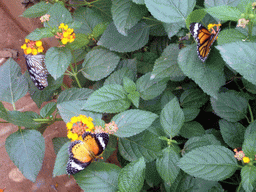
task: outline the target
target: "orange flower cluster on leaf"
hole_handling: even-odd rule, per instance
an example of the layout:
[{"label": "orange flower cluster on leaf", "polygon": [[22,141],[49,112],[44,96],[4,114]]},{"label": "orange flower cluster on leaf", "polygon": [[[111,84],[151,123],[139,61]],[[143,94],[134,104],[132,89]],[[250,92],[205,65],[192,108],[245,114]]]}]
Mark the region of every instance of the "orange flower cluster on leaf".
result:
[{"label": "orange flower cluster on leaf", "polygon": [[56,36],[55,34],[55,38],[60,39],[63,45],[64,44],[71,43],[73,42],[75,38],[75,34],[73,29],[72,28],[68,28],[68,25],[66,25],[63,23],[61,23],[59,27],[59,31],[58,31]]},{"label": "orange flower cluster on leaf", "polygon": [[40,41],[34,41],[27,39],[25,39],[25,44],[24,44],[20,47],[25,51],[23,52],[27,55],[29,54],[38,55],[36,54],[41,53],[45,50],[44,49],[42,45],[42,41],[38,40]]}]

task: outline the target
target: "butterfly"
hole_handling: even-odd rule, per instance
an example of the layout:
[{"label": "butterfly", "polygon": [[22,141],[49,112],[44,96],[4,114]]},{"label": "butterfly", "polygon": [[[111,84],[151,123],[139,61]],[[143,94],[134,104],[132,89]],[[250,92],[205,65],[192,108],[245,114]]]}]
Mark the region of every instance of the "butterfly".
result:
[{"label": "butterfly", "polygon": [[101,154],[105,149],[108,143],[109,137],[110,136],[106,133],[97,133],[95,134],[90,132],[86,132],[82,135],[83,141],[79,140],[77,140],[73,142],[69,145],[68,151],[69,157],[68,162],[66,168],[66,170],[68,174],[74,174],[84,169],[85,168]]},{"label": "butterfly", "polygon": [[30,75],[30,77],[35,85],[39,90],[43,90],[44,88],[48,86],[47,77],[48,73],[49,74],[45,66],[44,61],[44,56],[43,54],[39,54],[37,55],[24,55],[28,71]]},{"label": "butterfly", "polygon": [[190,26],[190,31],[197,43],[197,52],[198,56],[202,62],[206,62],[205,61],[207,58],[211,49],[212,44],[213,44],[217,37],[220,31],[220,29],[217,30],[217,32],[213,31],[216,33],[210,33],[207,28],[205,28],[202,24],[198,23],[191,23]]}]

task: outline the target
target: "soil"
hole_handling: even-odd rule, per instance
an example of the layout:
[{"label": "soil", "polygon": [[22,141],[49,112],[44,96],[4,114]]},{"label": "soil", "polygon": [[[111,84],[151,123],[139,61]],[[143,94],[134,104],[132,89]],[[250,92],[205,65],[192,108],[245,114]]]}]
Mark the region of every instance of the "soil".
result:
[{"label": "soil", "polygon": [[[64,175],[53,178],[52,175],[56,156],[54,152],[52,141],[53,137],[65,137],[66,133],[65,122],[57,122],[47,128],[43,135],[45,139],[46,151],[41,171],[40,171],[35,183],[32,182],[24,177],[18,169],[10,159],[5,149],[5,141],[8,136],[18,130],[17,126],[10,124],[0,124],[0,170],[1,168],[0,177],[0,191],[5,188],[4,192],[69,192],[67,191],[78,192],[83,191],[76,183],[73,177],[68,177],[68,175]],[[26,8],[20,3],[25,0],[0,0],[0,67],[8,58],[3,57],[13,57],[16,62],[20,65],[22,73],[26,72],[26,67],[22,49],[20,48],[23,43],[26,36],[35,29],[42,26],[38,18],[31,19],[20,17]],[[17,101],[16,108],[19,111],[33,111],[37,113],[40,111],[27,93],[24,97]],[[44,39],[43,43],[46,50],[50,47],[57,45],[57,41],[53,39]],[[8,103],[3,102],[4,106],[9,110],[13,110],[12,105]],[[17,57],[14,52],[19,52]],[[13,52],[8,50],[16,50]],[[45,104],[47,103],[43,103],[42,108]],[[66,83],[68,83],[66,79]]]}]

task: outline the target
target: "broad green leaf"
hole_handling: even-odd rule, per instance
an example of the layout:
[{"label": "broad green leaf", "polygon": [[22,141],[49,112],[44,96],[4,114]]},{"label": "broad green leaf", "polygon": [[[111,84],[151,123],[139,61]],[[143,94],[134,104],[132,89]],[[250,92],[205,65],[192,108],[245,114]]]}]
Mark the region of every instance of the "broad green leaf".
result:
[{"label": "broad green leaf", "polygon": [[84,61],[82,65],[83,67],[82,74],[88,79],[93,81],[97,81],[102,79],[109,75],[116,67],[120,59],[121,58],[114,53],[106,49],[100,48],[99,49],[95,49],[87,53]]},{"label": "broad green leaf", "polygon": [[136,85],[130,78],[126,77],[124,77],[123,80],[123,86],[126,92],[129,93],[134,93],[132,92],[136,91]]},{"label": "broad green leaf", "polygon": [[244,134],[244,139],[248,138],[246,137],[248,136],[255,133],[256,131],[256,121],[253,121],[253,122],[249,124],[249,125],[246,129],[246,130]]},{"label": "broad green leaf", "polygon": [[248,105],[248,101],[243,97],[238,94],[239,93],[232,91],[228,91],[230,92],[222,93],[218,94],[218,99],[211,98],[211,104],[214,111],[217,115],[231,122],[235,122],[240,120],[246,117],[247,109]]},{"label": "broad green leaf", "polygon": [[143,20],[149,27],[150,25],[150,35],[153,36],[165,36],[167,35],[167,31],[166,33],[164,26],[164,23],[160,22],[162,21],[157,20],[152,16],[148,16],[150,17],[146,17],[148,18]]},{"label": "broad green leaf", "polygon": [[6,121],[8,121],[8,113],[4,106],[2,102],[0,102],[0,118]]},{"label": "broad green leaf", "polygon": [[198,22],[202,21],[206,14],[205,10],[203,9],[195,9],[197,10],[193,10],[193,12],[191,12],[186,20],[186,26],[188,30],[190,28],[190,24],[194,22]]},{"label": "broad green leaf", "polygon": [[47,103],[40,111],[40,115],[45,118],[51,115],[52,115],[52,114],[56,109],[56,103],[54,102],[49,102],[51,103]]},{"label": "broad green leaf", "polygon": [[168,23],[173,23],[178,22],[185,21],[187,17],[194,8],[196,1],[194,0],[187,0],[183,1],[173,0],[144,0],[147,7],[152,15],[157,19],[163,22]]},{"label": "broad green leaf", "polygon": [[[69,141],[71,140],[66,137],[56,137],[52,139],[52,141],[54,149],[55,154],[57,155],[60,150],[64,144],[68,142]],[[66,147],[66,151],[67,153],[67,149]]]},{"label": "broad green leaf", "polygon": [[252,166],[244,166],[241,171],[241,175],[242,181],[241,181],[243,188],[246,192],[251,192],[255,190],[256,184],[255,186],[256,178],[256,167]]},{"label": "broad green leaf", "polygon": [[26,39],[30,39],[31,40],[36,41],[40,40],[44,38],[53,37],[54,35],[51,30],[50,28],[38,28],[36,29],[28,35],[27,34]]},{"label": "broad green leaf", "polygon": [[244,140],[244,142],[242,146],[242,149],[246,156],[254,159],[255,158],[256,150],[256,139],[255,141],[256,136],[256,132],[255,132],[251,134],[246,136]]},{"label": "broad green leaf", "polygon": [[196,136],[201,136],[205,134],[205,131],[202,125],[196,121],[193,121],[189,122],[185,122],[181,128],[179,133],[182,137],[189,138]]},{"label": "broad green leaf", "polygon": [[247,91],[253,94],[256,94],[256,85],[255,85],[243,78],[242,79],[243,84]]},{"label": "broad green leaf", "polygon": [[41,118],[37,113],[30,111],[23,112],[17,111],[8,111],[8,121],[13,124],[19,126],[21,126],[27,128],[39,128],[41,125],[41,123],[37,122],[36,123],[33,119]]},{"label": "broad green leaf", "polygon": [[65,7],[62,3],[63,2],[57,2],[53,4],[47,13],[48,14],[50,15],[50,20],[46,23],[48,24],[52,27],[58,27],[61,23],[65,23],[65,24],[73,22],[71,14]]},{"label": "broad green leaf", "polygon": [[162,150],[162,156],[156,159],[156,166],[157,170],[161,177],[167,184],[171,186],[172,183],[174,182],[180,171],[180,169],[177,165],[178,160],[179,162],[180,157],[178,153],[171,147],[168,147]]},{"label": "broad green leaf", "polygon": [[234,157],[234,153],[230,150],[222,146],[214,145],[208,145],[206,146],[200,147],[193,150],[186,154],[180,159],[179,163],[179,167],[184,171],[190,175],[200,178],[213,181],[220,181],[230,177],[236,171],[237,167],[237,161]]},{"label": "broad green leaf", "polygon": [[162,23],[163,26],[165,30],[168,35],[168,38],[171,39],[171,37],[175,36],[180,30],[181,28],[185,28],[185,21],[181,21],[183,22],[169,23]]},{"label": "broad green leaf", "polygon": [[165,90],[162,95],[161,100],[161,104],[162,108],[170,101],[176,96],[172,93],[173,92],[169,90]]},{"label": "broad green leaf", "polygon": [[134,92],[128,94],[127,96],[130,101],[134,104],[134,106],[138,108],[139,107],[140,93],[138,91],[134,91]]},{"label": "broad green leaf", "polygon": [[209,99],[209,98],[201,89],[195,88],[193,89],[188,89],[183,92],[180,97],[180,103],[181,107],[188,107],[201,108]]},{"label": "broad green leaf", "polygon": [[45,64],[48,71],[55,80],[62,76],[67,69],[69,65],[71,62],[72,55],[70,49],[69,49],[65,47],[51,47],[51,48],[47,50],[45,57]]},{"label": "broad green leaf", "polygon": [[138,5],[129,0],[113,0],[111,10],[114,23],[119,33],[120,33],[125,36],[127,36],[127,34],[128,30],[132,28],[133,26],[137,24],[140,19],[147,13],[147,9],[144,7],[146,6]]},{"label": "broad green leaf", "polygon": [[97,24],[93,30],[92,37],[93,37],[97,38],[103,34],[107,27],[109,23],[99,23],[98,26]]},{"label": "broad green leaf", "polygon": [[235,7],[239,4],[240,0],[215,0],[213,1],[205,1],[204,4],[206,8],[215,7],[215,6],[228,5],[234,7]]},{"label": "broad green leaf", "polygon": [[23,12],[22,16],[28,18],[32,18],[39,17],[47,13],[47,12],[50,8],[52,5],[52,4],[44,2],[45,1],[40,1],[42,2],[37,3],[34,5],[28,8]]},{"label": "broad green leaf", "polygon": [[81,27],[77,30],[74,32],[78,33],[82,33],[88,35],[93,33],[93,29],[99,24],[103,22],[103,20],[101,16],[96,13],[96,12],[91,9],[87,7],[78,7],[80,8],[76,9],[73,16],[74,16],[74,20],[79,22],[82,23]]},{"label": "broad green leaf", "polygon": [[112,20],[111,8],[112,6],[112,0],[100,0],[93,2],[91,10],[92,8],[97,14],[101,16],[104,21],[109,22],[113,21]]},{"label": "broad green leaf", "polygon": [[144,131],[144,132],[138,134],[134,136],[126,138],[119,138],[118,145],[118,149],[123,158],[129,161],[133,161],[137,160],[141,157],[145,157],[144,158],[146,162],[150,162],[156,159],[161,153],[161,142],[158,138],[158,136],[148,131]]},{"label": "broad green leaf", "polygon": [[132,27],[128,32],[128,35],[126,36],[121,35],[117,30],[114,24],[114,23],[109,24],[105,31],[98,42],[98,45],[101,45],[107,48],[112,51],[123,52],[131,52],[139,49],[146,45],[147,42],[148,44],[149,34],[149,28],[145,23],[141,22]]},{"label": "broad green leaf", "polygon": [[155,63],[154,66],[153,70],[151,74],[151,79],[158,78],[163,78],[167,77],[171,79],[172,80],[178,79],[182,80],[186,77],[181,70],[178,64],[177,60],[180,49],[179,48],[176,44],[170,44],[169,46],[165,48],[164,52],[162,53],[161,57],[158,58]]},{"label": "broad green leaf", "polygon": [[141,94],[141,98],[145,100],[149,100],[153,99],[161,94],[165,89],[166,88],[168,79],[166,78],[162,79],[151,79],[151,73],[148,73],[142,76],[136,81],[137,91]]},{"label": "broad green leaf", "polygon": [[107,163],[96,162],[91,164],[87,168],[74,175],[76,182],[81,188],[83,190],[89,192],[99,191],[104,192],[110,192],[117,191],[118,189],[118,176],[121,170],[121,168],[116,165]]},{"label": "broad green leaf", "polygon": [[67,143],[67,140],[63,146],[62,144],[62,146],[58,151],[53,171],[53,177],[55,177],[61,175],[67,174],[66,170],[66,166],[68,161],[69,156],[68,153],[68,148],[70,144],[69,140]]},{"label": "broad green leaf", "polygon": [[240,17],[242,13],[238,8],[225,5],[221,6],[218,6],[205,9],[205,11],[211,15],[212,16],[217,18],[221,20],[226,20],[237,21]]},{"label": "broad green leaf", "polygon": [[124,111],[130,107],[130,101],[128,101],[126,92],[125,91],[121,85],[114,84],[110,84],[104,86],[97,90],[92,94],[91,94],[89,98],[85,104],[82,108],[83,110],[87,110],[96,112],[109,113],[117,113],[123,111]]},{"label": "broad green leaf", "polygon": [[[74,42],[71,43],[70,46],[71,49],[76,50],[82,48],[90,43],[90,41],[88,35],[81,33],[76,33],[76,35],[75,33],[76,37],[74,41]],[[83,57],[82,60],[84,59]]]},{"label": "broad green leaf", "polygon": [[146,165],[143,157],[141,157],[141,158],[137,160],[130,163],[123,168],[122,168],[118,177],[118,185],[119,191],[123,192],[124,191],[140,191],[143,186],[145,177],[145,173]]},{"label": "broad green leaf", "polygon": [[146,163],[145,178],[146,183],[151,187],[158,186],[161,182],[162,184],[162,180],[160,176],[157,171],[156,167],[156,163],[157,162],[154,161]]},{"label": "broad green leaf", "polygon": [[114,72],[105,80],[104,85],[111,84],[117,84],[122,85],[123,81],[124,78],[127,77],[131,79],[135,79],[135,78],[132,71],[128,68],[126,67],[124,67]]},{"label": "broad green leaf", "polygon": [[132,0],[134,3],[139,4],[144,4],[144,0]]},{"label": "broad green leaf", "polygon": [[38,174],[42,166],[43,161],[45,152],[45,141],[43,137],[38,131],[32,130],[24,130],[20,129],[20,130],[12,134],[6,139],[5,146],[7,152],[9,156],[12,161],[18,168],[25,177],[33,182],[35,182]]},{"label": "broad green leaf", "polygon": [[[209,57],[206,61],[205,64],[198,58],[196,51],[197,49],[195,44],[191,45],[189,45],[182,49],[179,54],[178,59],[178,63],[181,69],[185,75],[186,75],[198,84],[204,92],[213,97],[216,98],[220,87],[225,84],[224,69],[224,63],[220,56],[215,58],[213,56],[216,55],[220,54],[215,50],[211,50]],[[211,54],[214,55],[211,57]]]},{"label": "broad green leaf", "polygon": [[188,108],[182,108],[184,114],[185,120],[185,122],[188,122],[194,120],[196,118],[200,111],[200,109],[191,107],[186,107]]},{"label": "broad green leaf", "polygon": [[230,67],[238,72],[247,80],[255,85],[256,85],[256,78],[255,80],[254,76],[256,73],[256,68],[255,64],[256,56],[255,51],[256,53],[256,44],[252,42],[245,42],[239,41],[241,42],[235,42],[227,44],[217,46],[217,48],[220,52],[220,53],[224,60]]},{"label": "broad green leaf", "polygon": [[162,110],[160,116],[160,120],[161,124],[164,129],[165,133],[171,137],[171,138],[177,135],[178,135],[179,132],[185,120],[184,114],[181,108],[177,99],[178,98],[174,98],[167,104],[165,106]]},{"label": "broad green leaf", "polygon": [[88,99],[89,97],[93,92],[93,90],[92,89],[84,88],[76,88],[74,87],[63,91],[62,92],[58,97],[57,103],[59,104],[60,103],[67,101],[84,100]]},{"label": "broad green leaf", "polygon": [[137,75],[137,60],[135,59],[126,59],[122,58],[121,62],[120,60],[118,67],[117,65],[117,69],[121,69],[126,67],[130,69],[133,73],[134,79],[132,77],[133,81]]},{"label": "broad green leaf", "polygon": [[203,146],[212,145],[221,145],[221,142],[218,140],[217,139],[214,135],[210,134],[205,134],[205,135],[188,138],[190,139],[186,142],[182,151],[182,154],[187,153],[195,149]]},{"label": "broad green leaf", "polygon": [[243,40],[244,38],[245,40],[247,36],[243,34],[236,29],[227,29],[222,31],[221,31],[218,36],[218,45],[220,46],[224,44],[228,44],[234,42],[239,42]]},{"label": "broad green leaf", "polygon": [[143,131],[149,127],[152,123],[158,116],[155,114],[151,112],[140,110],[135,109],[132,109],[125,111],[114,116],[112,119],[117,125],[118,126],[118,130],[115,134],[116,136],[121,137],[127,137],[135,135]]},{"label": "broad green leaf", "polygon": [[1,86],[0,93],[0,100],[3,101],[13,104],[27,93],[28,89],[28,84],[27,84],[25,76],[21,74],[21,70],[18,64],[11,58],[9,58],[4,64],[0,66],[0,88]]},{"label": "broad green leaf", "polygon": [[229,146],[230,147],[234,149],[235,148],[241,147],[243,143],[244,139],[244,137],[245,127],[241,124],[237,122],[233,123],[225,120],[223,119],[222,118],[219,122],[219,125],[220,129],[223,139]]}]

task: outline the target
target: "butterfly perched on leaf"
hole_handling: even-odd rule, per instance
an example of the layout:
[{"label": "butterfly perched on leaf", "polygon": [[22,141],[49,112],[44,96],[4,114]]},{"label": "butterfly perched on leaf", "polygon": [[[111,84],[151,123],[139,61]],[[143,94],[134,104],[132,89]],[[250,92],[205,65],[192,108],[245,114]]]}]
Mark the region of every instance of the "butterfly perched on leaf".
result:
[{"label": "butterfly perched on leaf", "polygon": [[217,37],[220,31],[220,29],[218,29],[218,26],[220,26],[220,24],[217,25],[217,31],[213,30],[213,32],[212,33],[200,23],[191,23],[190,26],[190,32],[196,41],[197,43],[197,52],[198,56],[202,62],[206,62],[205,61],[207,58],[211,49],[212,44],[213,44]]},{"label": "butterfly perched on leaf", "polygon": [[86,132],[82,135],[83,141],[79,140],[72,142],[71,143],[68,149],[69,157],[69,159],[67,165],[66,170],[68,174],[74,174],[84,169],[101,154],[105,149],[108,143],[109,137],[110,136],[106,133],[96,133]]},{"label": "butterfly perched on leaf", "polygon": [[35,85],[39,90],[43,90],[44,88],[48,86],[47,77],[48,73],[49,74],[45,66],[44,61],[44,56],[43,54],[31,55],[29,54],[24,56],[25,58],[26,63],[28,71],[32,80]]}]

